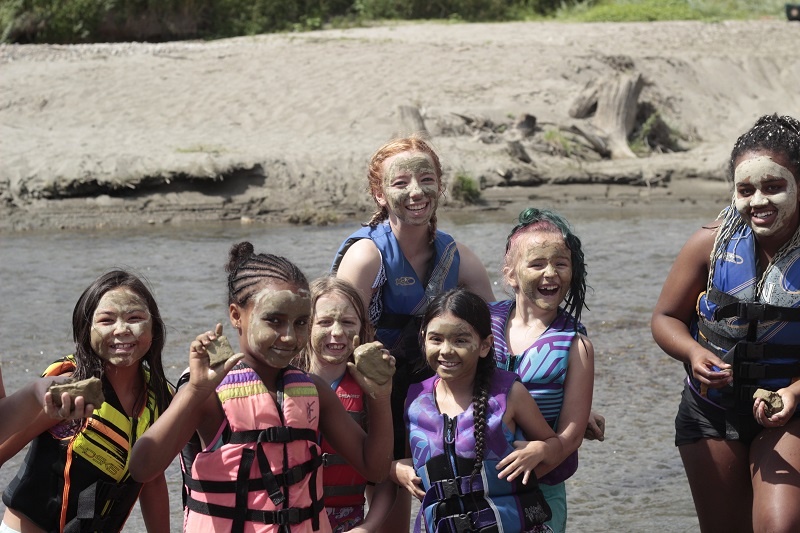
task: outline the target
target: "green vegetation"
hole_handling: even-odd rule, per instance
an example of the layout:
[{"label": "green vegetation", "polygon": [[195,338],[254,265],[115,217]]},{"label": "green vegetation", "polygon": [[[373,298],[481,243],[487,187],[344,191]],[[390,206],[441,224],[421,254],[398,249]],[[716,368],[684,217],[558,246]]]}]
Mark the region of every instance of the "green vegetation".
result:
[{"label": "green vegetation", "polygon": [[551,145],[556,153],[563,156],[568,157],[573,154],[574,148],[572,142],[558,129],[549,129],[544,132],[544,139],[547,144]]},{"label": "green vegetation", "polygon": [[456,200],[469,204],[476,204],[480,202],[481,198],[481,192],[476,180],[469,175],[463,172],[457,172],[450,187],[452,196]]},{"label": "green vegetation", "polygon": [[7,42],[71,43],[107,41],[160,41],[195,38],[207,39],[272,32],[317,30],[328,27],[345,27],[371,24],[394,20],[493,21],[526,20],[598,21],[717,20],[784,16],[784,0],[436,0],[236,0],[0,0],[0,41]]}]

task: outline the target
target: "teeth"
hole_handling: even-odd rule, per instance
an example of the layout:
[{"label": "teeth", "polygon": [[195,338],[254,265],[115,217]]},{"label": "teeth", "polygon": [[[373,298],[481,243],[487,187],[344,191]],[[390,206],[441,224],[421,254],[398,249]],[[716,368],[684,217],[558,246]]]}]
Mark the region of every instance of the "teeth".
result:
[{"label": "teeth", "polygon": [[440,365],[449,368],[454,367],[458,365],[460,363],[456,362],[440,361]]},{"label": "teeth", "polygon": [[333,344],[328,344],[328,348],[332,350],[340,350],[345,348],[345,346],[344,344],[340,344],[332,343]]}]

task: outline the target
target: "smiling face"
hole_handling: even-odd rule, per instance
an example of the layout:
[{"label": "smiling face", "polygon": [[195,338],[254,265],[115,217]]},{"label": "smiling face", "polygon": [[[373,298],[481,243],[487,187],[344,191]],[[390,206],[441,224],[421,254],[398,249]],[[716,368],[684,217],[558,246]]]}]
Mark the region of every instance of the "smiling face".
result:
[{"label": "smiling face", "polygon": [[427,362],[440,378],[449,382],[456,381],[470,383],[474,380],[479,359],[487,356],[491,348],[493,340],[491,336],[483,340],[469,323],[451,313],[445,313],[434,318],[426,325],[424,341]]},{"label": "smiling face", "polygon": [[153,338],[152,327],[152,318],[149,312],[146,301],[130,289],[118,288],[106,292],[100,299],[93,315],[90,342],[93,351],[102,359],[115,366],[127,367],[138,363],[147,353],[151,346]]},{"label": "smiling face", "polygon": [[569,291],[572,278],[572,266],[571,253],[560,233],[532,232],[521,236],[518,244],[514,264],[503,268],[507,283],[514,289],[515,293],[524,295],[534,306],[547,311],[555,311],[564,300]]},{"label": "smiling face", "polygon": [[734,174],[735,197],[734,202],[736,209],[751,228],[757,237],[775,238],[784,241],[793,235],[798,225],[798,187],[795,178],[787,167],[788,163],[783,155],[767,151],[747,152],[738,159]]},{"label": "smiling face", "polygon": [[427,225],[431,217],[435,213],[440,192],[440,181],[436,173],[432,159],[427,153],[416,152],[403,152],[388,158],[382,163],[383,179],[382,190],[376,194],[376,200],[379,205],[386,207],[391,215],[401,222],[416,225]]},{"label": "smiling face", "polygon": [[310,311],[310,296],[307,290],[298,288],[295,284],[281,281],[271,281],[252,297],[244,308],[232,303],[230,309],[232,322],[240,324],[239,342],[241,351],[245,354],[247,363],[255,366],[265,363],[269,366],[278,369],[286,367],[306,344],[308,340],[308,326]]},{"label": "smiling face", "polygon": [[344,295],[333,292],[317,298],[314,320],[311,326],[310,341],[311,349],[319,364],[338,365],[346,363],[353,350],[353,338],[360,333],[362,325],[356,310],[349,299]]}]

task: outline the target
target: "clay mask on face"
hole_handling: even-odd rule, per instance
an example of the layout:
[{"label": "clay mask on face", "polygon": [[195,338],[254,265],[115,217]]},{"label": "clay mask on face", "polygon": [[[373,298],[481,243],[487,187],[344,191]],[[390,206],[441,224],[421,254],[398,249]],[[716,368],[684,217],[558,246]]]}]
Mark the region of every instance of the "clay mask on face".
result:
[{"label": "clay mask on face", "polygon": [[736,168],[734,174],[735,197],[734,202],[736,210],[749,222],[752,229],[757,235],[768,236],[780,231],[789,219],[794,215],[798,208],[797,182],[791,172],[768,156],[763,155],[742,161]]},{"label": "clay mask on face", "polygon": [[436,176],[434,167],[430,157],[426,154],[416,152],[411,154],[399,154],[390,161],[384,176],[384,195],[391,211],[398,213],[406,206],[412,202],[412,196],[416,203],[427,201],[432,205],[431,213],[436,208],[439,191],[439,180]]},{"label": "clay mask on face", "polygon": [[353,338],[358,335],[362,324],[355,309],[350,301],[346,296],[336,293],[329,293],[317,298],[314,322],[311,327],[311,338],[310,345],[315,356],[325,362],[331,364],[339,364],[347,360],[352,351]]},{"label": "clay mask on face", "polygon": [[[310,307],[310,298],[307,290],[274,290],[271,286],[262,290],[253,297],[253,306],[249,316],[247,338],[250,349],[258,353],[273,367],[284,368],[306,343],[308,338],[308,327],[307,323]],[[281,343],[282,336],[288,339]]]},{"label": "clay mask on face", "polygon": [[122,288],[107,291],[99,301],[92,318],[91,345],[95,353],[103,359],[113,364],[125,366],[136,362],[146,354],[152,342],[152,320],[145,300],[132,291]]}]

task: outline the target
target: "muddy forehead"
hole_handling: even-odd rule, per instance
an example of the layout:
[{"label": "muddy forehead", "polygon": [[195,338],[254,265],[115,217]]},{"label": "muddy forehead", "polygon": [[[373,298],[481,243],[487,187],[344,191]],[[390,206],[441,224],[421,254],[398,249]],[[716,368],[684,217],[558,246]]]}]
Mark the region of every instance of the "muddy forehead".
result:
[{"label": "muddy forehead", "polygon": [[388,171],[388,175],[395,175],[400,172],[410,172],[415,174],[428,173],[435,173],[433,164],[428,156],[424,154],[416,154],[406,157],[399,157],[394,159],[390,165]]},{"label": "muddy forehead", "polygon": [[747,179],[751,179],[761,177],[777,177],[789,180],[794,180],[794,177],[789,169],[781,165],[768,156],[764,155],[749,159],[742,162],[736,167],[733,180],[737,183]]},{"label": "muddy forehead", "polygon": [[147,311],[148,309],[145,300],[135,292],[125,289],[116,289],[107,292],[102,296],[98,303],[95,314],[109,309],[109,307],[115,307],[122,310],[141,309]]},{"label": "muddy forehead", "polygon": [[277,289],[268,286],[257,293],[253,298],[254,306],[263,311],[267,310],[275,312],[286,312],[288,311],[301,314],[310,312],[310,294],[308,290],[301,289],[296,292],[288,289]]}]

